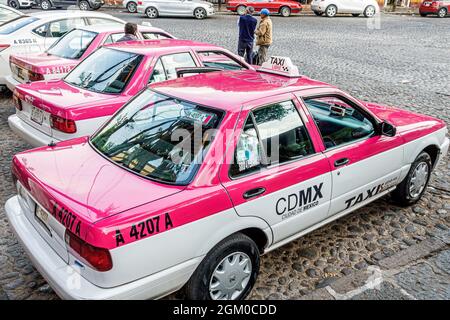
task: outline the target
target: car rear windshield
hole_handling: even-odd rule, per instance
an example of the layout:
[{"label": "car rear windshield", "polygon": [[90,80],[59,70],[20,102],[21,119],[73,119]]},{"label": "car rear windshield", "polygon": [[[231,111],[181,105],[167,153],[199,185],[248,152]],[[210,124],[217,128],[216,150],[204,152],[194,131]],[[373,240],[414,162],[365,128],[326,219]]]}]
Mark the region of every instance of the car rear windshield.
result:
[{"label": "car rear windshield", "polygon": [[142,55],[108,48],[101,48],[90,55],[67,75],[64,79],[69,84],[91,91],[105,93],[117,94],[123,91],[135,72],[143,58]]},{"label": "car rear windshield", "polygon": [[51,55],[56,56],[63,58],[70,59],[78,59],[82,56],[93,40],[94,40],[98,33],[82,30],[76,29],[69,32],[62,37],[53,45],[48,49],[47,53]]},{"label": "car rear windshield", "polygon": [[186,185],[191,181],[202,161],[214,136],[214,129],[218,126],[223,115],[220,111],[201,106],[157,93],[147,88],[123,108],[91,139],[92,145],[101,153],[112,161],[137,174],[161,182],[180,185]]},{"label": "car rear windshield", "polygon": [[34,22],[40,19],[33,17],[24,16],[20,16],[16,18],[8,22],[7,22],[0,26],[0,35],[5,35],[10,34]]}]

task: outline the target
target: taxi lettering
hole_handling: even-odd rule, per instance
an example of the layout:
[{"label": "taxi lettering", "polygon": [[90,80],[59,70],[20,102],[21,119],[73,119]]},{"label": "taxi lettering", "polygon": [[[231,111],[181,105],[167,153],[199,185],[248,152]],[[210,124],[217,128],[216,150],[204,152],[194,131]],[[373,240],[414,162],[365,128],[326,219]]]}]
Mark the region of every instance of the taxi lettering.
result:
[{"label": "taxi lettering", "polygon": [[61,206],[54,202],[53,206],[52,215],[64,226],[68,229],[73,232],[78,236],[80,236],[80,233],[81,221],[77,221],[77,216],[67,209]]},{"label": "taxi lettering", "polygon": [[344,202],[347,204],[345,209],[347,209],[356,205],[371,198],[379,193],[384,190],[384,183],[382,183],[370,189],[369,189],[362,193],[360,193],[356,196],[354,196]]},{"label": "taxi lettering", "polygon": [[[297,193],[293,193],[285,197],[281,197],[276,203],[276,211],[278,215],[283,215],[282,218],[284,219],[288,217],[304,211],[309,209],[317,205],[319,201],[323,196],[322,192],[323,182],[318,185],[314,185],[305,189],[301,190]],[[288,215],[286,216],[286,212]]]}]

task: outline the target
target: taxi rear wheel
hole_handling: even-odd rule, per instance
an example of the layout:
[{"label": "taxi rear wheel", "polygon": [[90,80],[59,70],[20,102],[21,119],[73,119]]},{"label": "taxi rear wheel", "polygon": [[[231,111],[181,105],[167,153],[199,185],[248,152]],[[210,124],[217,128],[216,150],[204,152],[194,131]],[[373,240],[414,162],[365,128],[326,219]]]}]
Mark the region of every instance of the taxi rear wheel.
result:
[{"label": "taxi rear wheel", "polygon": [[188,282],[185,287],[186,298],[193,300],[242,300],[249,294],[256,280],[259,271],[260,257],[258,247],[252,239],[242,233],[237,233],[223,240],[210,251],[198,267]]},{"label": "taxi rear wheel", "polygon": [[392,199],[399,204],[403,206],[408,206],[413,204],[419,201],[425,191],[429,181],[431,175],[432,167],[432,161],[430,155],[426,152],[422,152],[416,159],[412,164],[410,170],[405,178],[397,187],[392,193]]}]

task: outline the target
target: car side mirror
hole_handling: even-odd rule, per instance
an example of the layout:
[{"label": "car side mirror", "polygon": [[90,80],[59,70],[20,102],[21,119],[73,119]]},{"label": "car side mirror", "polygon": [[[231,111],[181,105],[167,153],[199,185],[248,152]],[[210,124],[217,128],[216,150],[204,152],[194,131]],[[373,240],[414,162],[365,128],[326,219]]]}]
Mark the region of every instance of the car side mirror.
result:
[{"label": "car side mirror", "polygon": [[380,130],[381,134],[387,136],[392,137],[396,135],[396,127],[391,124],[388,122],[385,121],[380,124]]}]

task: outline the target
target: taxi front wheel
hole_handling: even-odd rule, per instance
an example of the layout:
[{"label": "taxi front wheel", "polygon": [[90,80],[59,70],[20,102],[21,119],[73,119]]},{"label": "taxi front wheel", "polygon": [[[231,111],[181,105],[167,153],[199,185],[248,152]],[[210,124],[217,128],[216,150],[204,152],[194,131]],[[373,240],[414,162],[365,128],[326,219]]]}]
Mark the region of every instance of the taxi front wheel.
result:
[{"label": "taxi front wheel", "polygon": [[412,164],[409,171],[407,176],[405,178],[397,187],[392,193],[392,199],[399,204],[403,206],[408,206],[413,204],[417,202],[422,196],[425,191],[429,181],[431,175],[432,165],[432,161],[430,155],[426,152],[421,152]]},{"label": "taxi front wheel", "polygon": [[242,233],[238,233],[228,237],[215,246],[207,255],[196,270],[188,282],[185,287],[186,298],[193,300],[242,300],[249,294],[255,282],[259,272],[260,258],[258,247],[252,239]]}]

